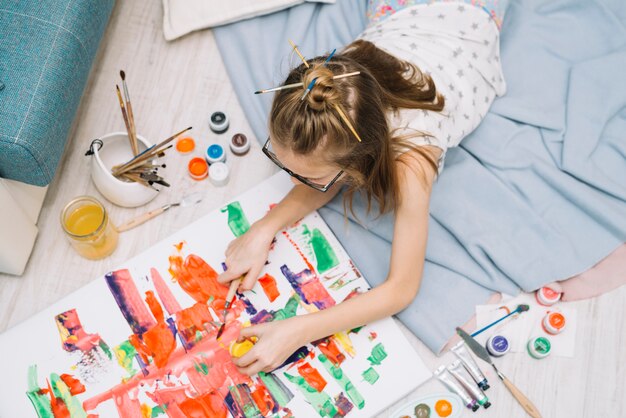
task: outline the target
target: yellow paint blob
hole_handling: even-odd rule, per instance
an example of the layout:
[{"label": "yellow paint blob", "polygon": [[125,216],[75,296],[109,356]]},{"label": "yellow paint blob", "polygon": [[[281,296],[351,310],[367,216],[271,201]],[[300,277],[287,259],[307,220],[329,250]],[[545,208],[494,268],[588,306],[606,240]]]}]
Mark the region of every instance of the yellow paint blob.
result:
[{"label": "yellow paint blob", "polygon": [[435,410],[437,413],[439,417],[447,417],[451,415],[452,413],[452,406],[450,402],[444,399],[440,399],[442,400],[438,400],[435,404]]},{"label": "yellow paint blob", "polygon": [[232,356],[237,358],[241,357],[247,353],[254,345],[253,341],[247,339],[242,342],[237,342],[235,341],[231,343],[229,350]]}]

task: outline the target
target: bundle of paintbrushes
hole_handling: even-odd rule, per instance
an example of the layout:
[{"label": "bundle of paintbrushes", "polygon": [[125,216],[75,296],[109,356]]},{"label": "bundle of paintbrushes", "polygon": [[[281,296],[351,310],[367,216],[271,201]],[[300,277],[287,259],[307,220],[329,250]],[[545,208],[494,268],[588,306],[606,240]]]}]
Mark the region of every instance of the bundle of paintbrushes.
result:
[{"label": "bundle of paintbrushes", "polygon": [[123,99],[119,86],[116,84],[116,90],[122,114],[125,124],[131,149],[134,157],[126,163],[113,167],[112,174],[116,177],[120,179],[139,183],[147,187],[155,188],[153,184],[159,184],[166,187],[170,186],[158,173],[159,168],[164,168],[166,164],[156,164],[155,160],[164,156],[166,150],[173,146],[167,144],[181,134],[192,128],[190,127],[170,137],[158,144],[152,146],[140,153],[137,140],[136,127],[134,119],[134,115],[126,81],[125,73],[122,69],[120,73],[122,80],[124,95]]},{"label": "bundle of paintbrushes", "polygon": [[146,186],[154,188],[153,184],[159,184],[166,187],[170,186],[162,177],[158,175],[158,169],[166,166],[164,164],[160,165],[154,162],[156,159],[164,156],[166,150],[173,146],[169,143],[174,139],[192,128],[192,126],[174,134],[161,142],[150,147],[127,162],[123,164],[112,167],[112,173],[115,177],[132,181],[137,182]]}]

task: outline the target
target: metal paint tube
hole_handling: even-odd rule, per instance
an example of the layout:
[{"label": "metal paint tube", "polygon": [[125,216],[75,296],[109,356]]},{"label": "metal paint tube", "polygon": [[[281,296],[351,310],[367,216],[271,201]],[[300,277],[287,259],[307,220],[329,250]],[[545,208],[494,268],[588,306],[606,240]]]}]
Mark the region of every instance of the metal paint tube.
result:
[{"label": "metal paint tube", "polygon": [[473,379],[460,360],[455,360],[452,364],[448,366],[448,370],[461,384],[470,394],[476,401],[486,409],[491,405],[487,397],[484,393],[476,384]]},{"label": "metal paint tube", "polygon": [[454,353],[461,361],[471,376],[481,389],[485,391],[490,387],[488,384],[486,377],[485,377],[463,341],[461,341],[451,348]]},{"label": "metal paint tube", "polygon": [[474,399],[470,395],[449,372],[443,364],[434,372],[437,378],[452,392],[458,395],[462,400],[466,407],[470,409],[474,412],[480,407]]}]

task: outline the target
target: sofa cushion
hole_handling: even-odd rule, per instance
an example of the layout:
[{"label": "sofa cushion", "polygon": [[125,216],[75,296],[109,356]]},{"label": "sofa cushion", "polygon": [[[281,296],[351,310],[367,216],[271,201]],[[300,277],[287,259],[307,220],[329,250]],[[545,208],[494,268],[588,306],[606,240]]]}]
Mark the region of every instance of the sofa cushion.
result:
[{"label": "sofa cushion", "polygon": [[71,0],[3,0],[0,6],[0,79],[5,86],[0,91],[0,177],[17,180],[26,183],[41,186],[49,184],[54,176],[94,58],[114,4],[114,0],[83,1]]}]

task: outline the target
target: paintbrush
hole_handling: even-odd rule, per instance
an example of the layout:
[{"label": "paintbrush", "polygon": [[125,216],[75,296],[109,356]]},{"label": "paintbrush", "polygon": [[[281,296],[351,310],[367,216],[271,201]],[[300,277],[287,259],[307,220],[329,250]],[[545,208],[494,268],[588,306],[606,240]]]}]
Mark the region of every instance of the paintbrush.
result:
[{"label": "paintbrush", "polygon": [[134,114],[132,108],[130,97],[125,79],[125,72],[121,69],[120,74],[122,81],[124,93],[124,96],[126,100],[126,106],[128,119],[130,128],[131,140],[131,145],[132,151],[135,156],[139,154],[139,152],[136,134],[136,129],[134,119]]},{"label": "paintbrush", "polygon": [[225,299],[225,305],[223,313],[223,322],[218,331],[216,339],[219,339],[223,332],[225,327],[226,321],[226,317],[231,306],[235,299],[235,295],[238,288],[241,282],[243,277],[241,277],[232,281],[231,281],[227,295]]},{"label": "paintbrush", "polygon": [[462,329],[459,327],[455,328],[457,332],[472,351],[473,353],[487,363],[491,364],[499,378],[501,379],[507,388],[518,402],[529,415],[534,418],[541,418],[541,414],[531,401],[507,378],[499,371],[493,362],[486,349]]},{"label": "paintbrush", "polygon": [[[294,83],[282,86],[275,87],[267,89],[255,91],[254,94],[262,94],[281,90],[295,88],[305,86],[302,82],[298,83]],[[333,75],[333,79],[340,79],[360,74],[360,71],[351,72],[334,76]]]},{"label": "paintbrush", "polygon": [[132,150],[134,155],[136,155],[135,151],[131,127],[130,128],[130,123],[128,117],[124,104],[120,90],[118,85],[116,83],[116,90],[119,102],[123,117],[127,132],[128,139]]},{"label": "paintbrush", "polygon": [[473,333],[471,336],[474,337],[493,326],[502,321],[510,316],[515,314],[524,312],[529,310],[529,305],[523,304],[519,304],[517,308],[508,314],[492,323]]},{"label": "paintbrush", "polygon": [[153,157],[155,154],[157,155],[168,149],[174,145],[170,145],[164,148],[161,148],[183,133],[193,128],[189,127],[171,136],[159,143],[150,147],[149,149],[134,157],[127,162],[121,165],[113,167],[113,175],[117,176],[121,173],[127,170],[137,166]]}]

